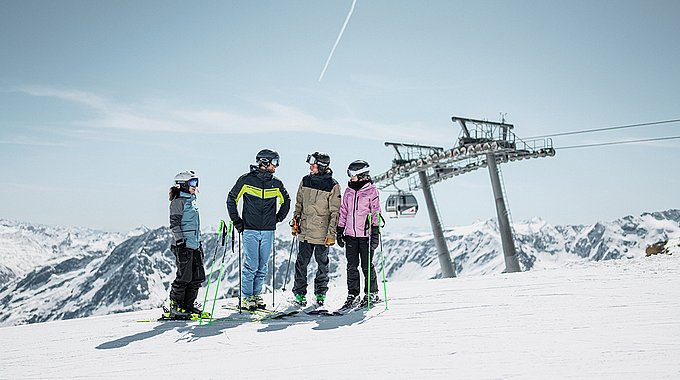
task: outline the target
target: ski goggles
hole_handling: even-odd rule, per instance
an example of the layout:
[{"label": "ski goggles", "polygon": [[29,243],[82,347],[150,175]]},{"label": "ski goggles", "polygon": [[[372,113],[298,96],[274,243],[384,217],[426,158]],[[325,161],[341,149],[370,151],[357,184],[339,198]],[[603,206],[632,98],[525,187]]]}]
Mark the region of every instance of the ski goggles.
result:
[{"label": "ski goggles", "polygon": [[330,165],[329,164],[319,160],[315,155],[308,155],[307,158],[306,162],[311,165],[317,164],[319,167],[324,168],[328,167]]},{"label": "ski goggles", "polygon": [[198,187],[199,181],[199,179],[197,178],[193,178],[188,181],[187,180],[187,185],[191,187]]},{"label": "ski goggles", "polygon": [[278,157],[270,159],[266,158],[263,158],[258,161],[259,166],[260,165],[267,166],[272,165],[276,167],[278,167],[280,162],[280,160]]},{"label": "ski goggles", "polygon": [[317,163],[316,157],[315,157],[312,155],[308,155],[307,158],[306,162],[312,165]]},{"label": "ski goggles", "polygon": [[367,173],[371,170],[370,169],[369,167],[367,167],[357,170],[352,170],[348,169],[347,172],[347,173],[350,178],[354,176],[358,176],[362,174]]}]

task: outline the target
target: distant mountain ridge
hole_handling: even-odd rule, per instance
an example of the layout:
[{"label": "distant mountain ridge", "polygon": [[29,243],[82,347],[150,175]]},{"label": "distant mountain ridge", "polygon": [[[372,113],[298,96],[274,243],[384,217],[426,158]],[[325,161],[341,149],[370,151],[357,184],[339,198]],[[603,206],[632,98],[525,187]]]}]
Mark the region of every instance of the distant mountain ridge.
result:
[{"label": "distant mountain ridge", "polygon": [[[126,235],[77,228],[53,227],[0,220],[0,284],[0,326],[4,326],[139,310],[159,306],[167,297],[169,284],[174,278],[174,257],[169,249],[172,236],[166,227],[151,229],[143,228]],[[515,240],[522,270],[532,270],[561,267],[571,262],[606,260],[644,256],[645,246],[659,241],[680,237],[680,210],[673,209],[620,218],[611,222],[599,222],[589,225],[554,226],[538,218],[514,224]],[[493,219],[468,226],[446,229],[445,234],[457,276],[473,276],[504,271],[504,263],[497,224]],[[386,230],[383,243],[386,276],[389,281],[436,278],[441,276],[437,253],[431,233],[395,234]],[[238,258],[229,245],[224,249],[217,245],[215,233],[205,232],[204,237],[205,265],[208,275],[215,258],[214,272],[216,277],[224,254],[224,267],[219,297],[236,295],[238,285]],[[276,263],[276,289],[282,288],[292,240],[277,237],[275,241]],[[343,253],[335,245],[331,250],[331,284],[344,292],[346,260]],[[293,267],[291,263],[287,289],[292,288]],[[308,271],[311,285],[315,266],[312,262]],[[271,290],[271,267],[265,282]],[[381,257],[375,257],[375,265],[381,265]]]}]

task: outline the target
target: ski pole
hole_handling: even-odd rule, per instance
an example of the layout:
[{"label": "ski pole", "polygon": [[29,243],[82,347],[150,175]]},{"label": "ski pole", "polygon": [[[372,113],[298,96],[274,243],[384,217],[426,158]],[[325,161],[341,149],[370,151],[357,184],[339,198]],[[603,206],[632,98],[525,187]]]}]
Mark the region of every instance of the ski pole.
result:
[{"label": "ski pole", "polygon": [[[239,304],[239,313],[240,315],[242,313],[241,309],[242,281],[241,256],[242,234],[243,233],[239,232],[238,254],[239,276],[239,292],[238,297],[239,301],[238,306]],[[232,245],[232,253],[233,251],[233,243]]]},{"label": "ski pole", "polygon": [[291,242],[291,245],[289,255],[289,260],[288,258],[286,273],[284,283],[282,290],[285,292],[288,279],[290,264],[295,243],[297,239],[297,236],[294,236]]},{"label": "ski pole", "polygon": [[272,268],[273,266],[272,273],[272,308],[275,308],[275,279],[276,269],[275,258],[276,254],[275,243],[275,233],[274,235],[272,245]]},{"label": "ski pole", "polygon": [[381,233],[380,234],[381,227],[380,223],[382,218],[381,214],[378,214],[378,227],[379,235],[380,247],[382,259],[382,270],[383,280],[384,290],[385,306],[385,310],[388,310],[388,302],[386,285],[385,266],[385,257],[383,247],[383,241]]},{"label": "ski pole", "polygon": [[[210,324],[212,321],[212,316],[214,313],[215,305],[217,297],[219,290],[219,286],[221,282],[222,273],[224,265],[225,255],[226,257],[226,241],[225,241],[223,253],[223,255],[218,276],[218,280],[216,288],[212,306],[210,320]],[[230,221],[228,231],[229,233],[232,229],[232,222]]]},{"label": "ski pole", "polygon": [[209,275],[205,293],[204,300],[201,312],[201,317],[199,323],[200,326],[202,323],[202,317],[205,310],[206,304],[207,299],[213,275],[214,265],[216,257],[217,252],[220,246],[224,244],[223,240],[221,245],[220,242],[224,227],[225,223],[221,218],[220,225],[215,248],[212,260],[210,272],[210,277]]},{"label": "ski pole", "polygon": [[368,218],[369,227],[368,256],[368,264],[367,287],[367,308],[370,312],[371,306],[371,291],[370,287],[371,281],[370,282],[371,274],[371,263],[372,259],[371,254],[372,249],[371,246],[371,240],[370,235],[372,235],[372,213],[369,213]]}]

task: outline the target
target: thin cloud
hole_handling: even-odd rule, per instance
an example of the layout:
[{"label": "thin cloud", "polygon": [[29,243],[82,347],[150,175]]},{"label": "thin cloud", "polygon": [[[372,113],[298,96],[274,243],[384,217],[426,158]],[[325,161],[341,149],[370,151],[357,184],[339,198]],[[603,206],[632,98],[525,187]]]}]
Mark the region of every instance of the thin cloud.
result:
[{"label": "thin cloud", "polygon": [[50,97],[85,105],[98,110],[106,111],[111,109],[115,106],[105,99],[96,95],[86,92],[75,90],[68,90],[45,87],[33,86],[25,86],[23,87],[18,87],[15,91],[38,97]]},{"label": "thin cloud", "polygon": [[353,118],[321,119],[294,107],[275,102],[265,102],[254,104],[258,109],[256,116],[227,110],[203,109],[180,109],[170,106],[150,106],[142,104],[119,104],[103,97],[83,91],[58,89],[42,87],[22,87],[18,91],[32,96],[49,97],[85,106],[98,112],[100,117],[90,120],[73,121],[69,124],[83,128],[92,128],[156,132],[219,134],[251,134],[281,132],[302,132],[343,136],[382,141],[387,139],[416,140],[426,143],[440,141],[441,135],[418,123],[387,124]]},{"label": "thin cloud", "polygon": [[38,140],[31,138],[20,136],[18,136],[11,139],[0,140],[0,144],[5,145],[13,145],[32,146],[49,147],[66,146],[66,144],[57,142]]}]

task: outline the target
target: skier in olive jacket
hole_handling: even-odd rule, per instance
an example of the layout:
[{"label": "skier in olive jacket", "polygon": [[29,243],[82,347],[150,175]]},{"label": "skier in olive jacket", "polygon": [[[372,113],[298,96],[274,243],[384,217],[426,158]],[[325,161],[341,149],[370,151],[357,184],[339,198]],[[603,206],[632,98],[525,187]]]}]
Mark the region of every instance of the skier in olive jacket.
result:
[{"label": "skier in olive jacket", "polygon": [[329,247],[335,244],[335,238],[341,197],[339,184],[332,177],[333,173],[330,167],[330,157],[327,153],[315,152],[307,157],[307,162],[310,166],[310,173],[303,177],[297,192],[294,217],[291,223],[293,236],[297,235],[299,240],[298,253],[295,265],[295,280],[293,290],[296,302],[302,306],[306,306],[307,282],[307,268],[313,254],[317,264],[317,271],[314,283],[315,300],[318,305],[323,305],[328,288],[329,276]]}]

